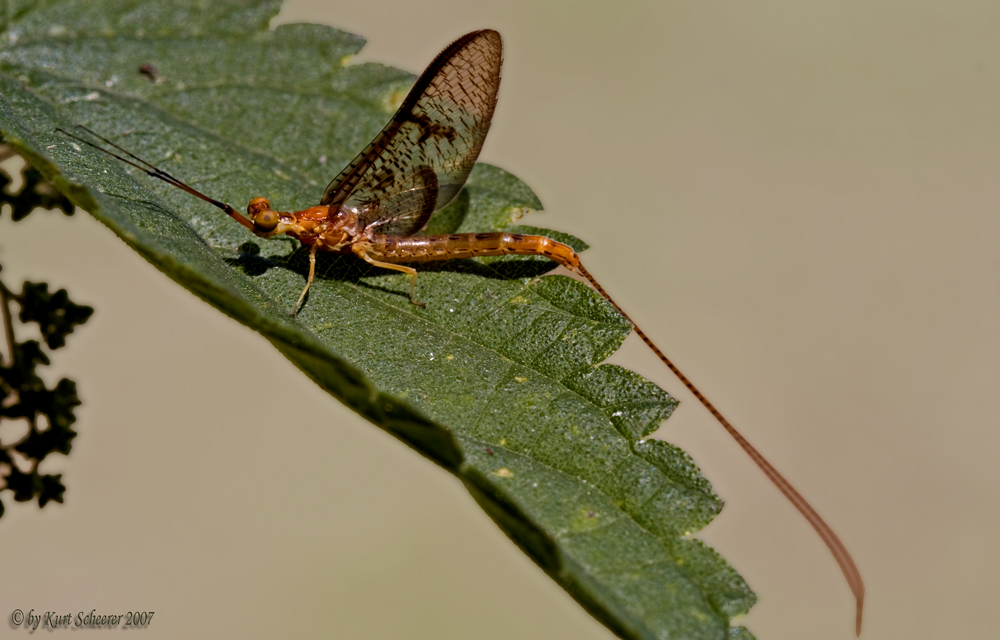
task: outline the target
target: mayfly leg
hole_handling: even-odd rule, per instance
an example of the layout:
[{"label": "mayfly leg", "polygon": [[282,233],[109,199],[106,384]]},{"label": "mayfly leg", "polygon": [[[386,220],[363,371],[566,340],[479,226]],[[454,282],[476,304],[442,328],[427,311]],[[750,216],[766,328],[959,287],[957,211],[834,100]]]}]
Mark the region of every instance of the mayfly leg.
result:
[{"label": "mayfly leg", "polygon": [[307,278],[307,282],[292,310],[289,315],[293,317],[296,316],[310,288],[315,276],[316,259],[316,255],[319,245],[314,243],[309,250],[309,269]]},{"label": "mayfly leg", "polygon": [[353,253],[370,264],[379,267],[402,272],[411,276],[410,291],[410,302],[416,306],[425,307],[426,304],[415,299],[415,289],[418,273],[416,269],[397,264],[376,260],[369,254],[373,247],[367,243],[355,242],[351,247]]}]

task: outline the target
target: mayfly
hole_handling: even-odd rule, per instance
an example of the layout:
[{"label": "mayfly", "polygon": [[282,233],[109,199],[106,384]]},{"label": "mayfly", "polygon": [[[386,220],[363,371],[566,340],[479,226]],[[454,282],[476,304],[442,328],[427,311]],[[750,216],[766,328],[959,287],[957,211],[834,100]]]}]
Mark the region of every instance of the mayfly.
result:
[{"label": "mayfly", "polygon": [[473,233],[416,236],[433,214],[453,200],[463,187],[477,159],[490,126],[497,99],[502,57],[501,37],[495,30],[481,30],[464,35],[442,51],[420,76],[391,120],[367,147],[327,186],[319,205],[295,212],[275,211],[265,197],[251,199],[245,216],[229,205],[209,197],[90,130],[82,128],[123,155],[63,130],[58,130],[217,207],[260,238],[290,235],[309,248],[309,268],[306,284],[293,309],[294,316],[302,306],[314,278],[318,250],[354,255],[377,267],[399,271],[410,276],[409,300],[416,305],[417,270],[405,263],[515,254],[546,256],[587,280],[632,326],[646,344],[710,412],[814,528],[835,557],[856,599],[856,628],[860,632],[865,588],[856,565],[836,534],[787,480],[743,437],[631,319],[584,268],[573,248],[545,237],[507,233]]}]

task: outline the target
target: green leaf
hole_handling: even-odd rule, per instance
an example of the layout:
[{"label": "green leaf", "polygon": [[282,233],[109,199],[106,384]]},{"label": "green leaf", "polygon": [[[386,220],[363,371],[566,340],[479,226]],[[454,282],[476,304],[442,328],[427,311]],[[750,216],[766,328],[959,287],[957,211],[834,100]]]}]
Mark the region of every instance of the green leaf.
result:
[{"label": "green leaf", "polygon": [[[600,363],[618,348],[632,327],[598,295],[574,279],[543,275],[554,265],[536,256],[453,261],[422,266],[417,288],[426,309],[409,304],[407,277],[370,267],[350,256],[320,255],[317,281],[297,319],[287,317],[308,271],[304,251],[289,239],[262,242],[214,208],[74,142],[53,129],[83,123],[217,199],[239,205],[258,195],[289,211],[317,203],[327,182],[385,125],[414,76],[378,64],[343,65],[364,43],[359,37],[316,25],[285,25],[267,30],[276,2],[92,1],[24,3],[9,13],[0,38],[0,133],[74,201],[99,219],[159,269],[231,317],[258,331],[324,389],[460,478],[484,510],[544,570],[612,631],[625,638],[749,638],[746,630],[731,631],[730,617],[748,611],[755,597],[738,575],[710,548],[689,536],[718,514],[722,504],[687,454],[662,441],[644,440],[677,405],[672,397],[631,371]],[[530,188],[500,169],[479,164],[462,194],[430,222],[431,232],[509,230],[525,210],[541,208]],[[545,232],[582,250],[586,246],[568,235]],[[145,64],[157,67],[156,80],[138,70]]]}]

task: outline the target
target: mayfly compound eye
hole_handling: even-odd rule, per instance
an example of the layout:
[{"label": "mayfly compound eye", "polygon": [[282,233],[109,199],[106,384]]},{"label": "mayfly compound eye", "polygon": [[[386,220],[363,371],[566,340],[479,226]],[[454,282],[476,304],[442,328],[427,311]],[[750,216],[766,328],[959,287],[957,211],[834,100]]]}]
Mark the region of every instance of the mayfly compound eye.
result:
[{"label": "mayfly compound eye", "polygon": [[274,230],[277,226],[279,222],[279,217],[278,213],[270,209],[266,209],[252,216],[254,226],[259,230],[263,232],[269,232]]},{"label": "mayfly compound eye", "polygon": [[271,205],[268,199],[263,197],[257,197],[252,199],[248,205],[247,210],[248,214],[251,219],[255,218],[259,213],[270,209]]}]

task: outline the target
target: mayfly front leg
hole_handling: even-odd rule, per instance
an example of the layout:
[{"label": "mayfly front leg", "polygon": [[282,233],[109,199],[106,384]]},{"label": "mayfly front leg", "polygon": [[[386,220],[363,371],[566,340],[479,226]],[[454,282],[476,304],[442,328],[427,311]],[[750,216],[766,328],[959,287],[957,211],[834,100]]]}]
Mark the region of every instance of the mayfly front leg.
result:
[{"label": "mayfly front leg", "polygon": [[306,284],[295,305],[290,315],[290,316],[294,317],[300,308],[313,281],[315,276],[316,254],[319,247],[319,243],[315,243],[310,246],[309,259],[310,265]]}]

